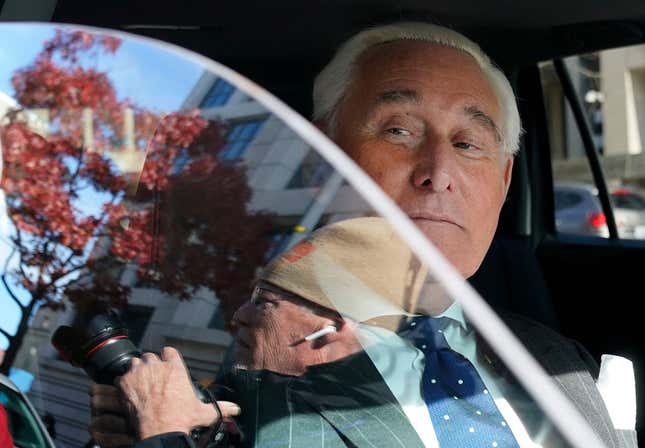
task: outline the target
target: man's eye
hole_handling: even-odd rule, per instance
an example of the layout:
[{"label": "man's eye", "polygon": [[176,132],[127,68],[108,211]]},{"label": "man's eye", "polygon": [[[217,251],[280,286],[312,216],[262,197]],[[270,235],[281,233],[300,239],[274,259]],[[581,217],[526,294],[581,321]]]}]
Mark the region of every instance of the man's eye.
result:
[{"label": "man's eye", "polygon": [[266,297],[262,296],[263,295],[260,295],[252,297],[251,302],[252,303],[257,306],[260,306],[265,304],[269,302]]},{"label": "man's eye", "polygon": [[275,299],[267,297],[263,295],[260,295],[252,297],[251,301],[255,306],[260,307],[275,306],[277,302]]},{"label": "man's eye", "polygon": [[387,129],[386,132],[396,136],[406,136],[411,135],[411,132],[403,128],[396,127],[392,127]]},{"label": "man's eye", "polygon": [[467,142],[458,142],[454,144],[454,146],[461,149],[470,150],[474,150],[479,149],[477,146]]}]

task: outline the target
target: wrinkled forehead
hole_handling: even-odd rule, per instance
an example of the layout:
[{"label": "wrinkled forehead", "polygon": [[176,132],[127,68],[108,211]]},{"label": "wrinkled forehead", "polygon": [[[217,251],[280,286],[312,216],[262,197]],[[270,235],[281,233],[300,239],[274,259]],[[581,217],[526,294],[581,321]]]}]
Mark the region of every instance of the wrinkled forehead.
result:
[{"label": "wrinkled forehead", "polygon": [[475,57],[462,49],[443,44],[420,40],[400,39],[373,45],[363,51],[355,61],[355,68],[360,71],[365,70],[371,71],[378,66],[396,67],[397,65],[411,61],[414,63],[429,66],[441,66],[457,61],[461,64],[465,64],[468,70],[472,70],[484,75],[480,66]]},{"label": "wrinkled forehead", "polygon": [[362,89],[368,85],[378,85],[396,77],[407,70],[424,71],[427,75],[428,81],[452,79],[455,84],[460,83],[473,91],[477,91],[480,97],[492,107],[500,110],[500,101],[489,79],[478,62],[472,55],[461,49],[441,44],[418,40],[397,40],[372,46],[363,52],[357,59],[353,68],[351,85]]}]

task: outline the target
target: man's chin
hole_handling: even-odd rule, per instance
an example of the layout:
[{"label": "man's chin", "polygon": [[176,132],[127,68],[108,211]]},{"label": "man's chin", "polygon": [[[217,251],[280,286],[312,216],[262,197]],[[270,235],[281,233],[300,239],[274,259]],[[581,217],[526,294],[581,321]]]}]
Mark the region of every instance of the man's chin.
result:
[{"label": "man's chin", "polygon": [[452,222],[426,219],[411,219],[430,241],[434,244],[438,246],[443,242],[454,241],[460,241],[464,239],[464,229],[458,225]]},{"label": "man's chin", "polygon": [[465,278],[470,277],[477,269],[483,257],[478,255],[473,247],[473,242],[464,228],[452,223],[443,221],[421,220],[414,219],[414,221],[417,226],[432,243]]}]

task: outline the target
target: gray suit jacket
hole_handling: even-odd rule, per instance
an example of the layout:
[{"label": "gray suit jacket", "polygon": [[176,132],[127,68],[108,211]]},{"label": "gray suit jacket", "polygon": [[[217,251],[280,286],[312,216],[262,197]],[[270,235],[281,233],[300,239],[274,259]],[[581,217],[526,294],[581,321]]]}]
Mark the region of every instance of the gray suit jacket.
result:
[{"label": "gray suit jacket", "polygon": [[244,446],[268,448],[279,447],[304,448],[371,447],[423,447],[422,443],[397,401],[365,352],[361,352],[337,362],[314,366],[302,377],[287,376],[267,371],[253,372],[240,372],[230,378],[229,384],[236,392],[231,398],[236,400],[243,410],[247,409],[253,412],[243,412],[239,421],[245,434]]},{"label": "gray suit jacket", "polygon": [[[341,361],[313,367],[305,376],[297,378],[264,371],[247,373],[232,378],[231,385],[237,392],[232,399],[251,412],[242,412],[242,422],[246,437],[245,446],[268,448],[288,446],[293,448],[364,447],[419,447],[424,446],[382,378],[388,372],[378,372],[366,353],[359,353]],[[615,431],[594,380],[598,373],[598,366],[586,351],[578,344],[542,325],[522,317],[504,313],[502,317],[566,395],[573,402],[609,448],[633,448],[637,446],[635,432]],[[508,399],[522,420],[530,435],[537,435],[544,447],[567,446],[560,435],[535,407],[532,400],[521,390]],[[499,375],[509,375],[505,368],[484,341],[479,342],[479,355],[488,358]]]},{"label": "gray suit jacket", "polygon": [[[599,372],[598,364],[580,344],[563,336],[549,328],[529,319],[509,313],[500,313],[500,316],[552,378],[566,396],[571,400],[608,448],[634,448],[638,446],[635,431],[619,430],[614,429],[607,409],[595,383]],[[480,345],[480,352],[494,360],[498,358],[483,341]],[[558,435],[553,431],[546,438],[548,446],[558,446]],[[522,406],[513,406],[521,416]],[[500,366],[500,371],[505,369]]]}]

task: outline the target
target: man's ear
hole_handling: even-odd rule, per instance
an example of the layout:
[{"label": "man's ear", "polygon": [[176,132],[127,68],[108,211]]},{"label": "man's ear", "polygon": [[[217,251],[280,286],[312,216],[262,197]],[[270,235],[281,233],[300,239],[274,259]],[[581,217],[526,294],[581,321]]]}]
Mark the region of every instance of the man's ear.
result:
[{"label": "man's ear", "polygon": [[312,348],[316,349],[320,349],[333,342],[336,342],[344,337],[344,333],[348,330],[343,319],[332,319],[325,327],[332,326],[337,330],[332,332],[328,333],[321,337],[313,341]]},{"label": "man's ear", "polygon": [[507,196],[510,186],[512,176],[514,157],[513,155],[508,155],[504,164],[504,197],[506,202]]}]

